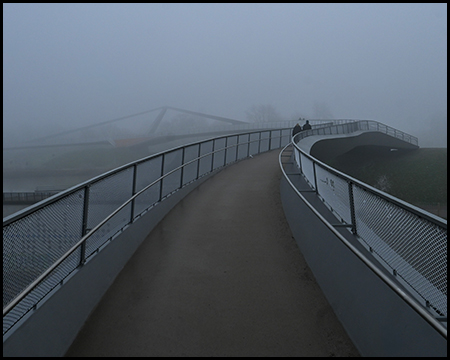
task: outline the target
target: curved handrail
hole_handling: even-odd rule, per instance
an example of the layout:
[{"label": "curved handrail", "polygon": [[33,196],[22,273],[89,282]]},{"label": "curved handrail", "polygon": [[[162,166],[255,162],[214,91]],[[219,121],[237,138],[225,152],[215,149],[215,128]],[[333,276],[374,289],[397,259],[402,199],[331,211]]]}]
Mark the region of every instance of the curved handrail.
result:
[{"label": "curved handrail", "polygon": [[[76,249],[81,248],[81,260],[79,265],[83,265],[86,260],[83,248],[87,240],[97,233],[100,228],[106,224],[127,206],[131,204],[142,194],[147,190],[159,182],[162,184],[162,180],[175,173],[196,162],[200,166],[200,160],[210,156],[213,158],[215,154],[224,151],[225,153],[223,166],[229,165],[234,162],[227,162],[226,149],[236,148],[236,162],[238,158],[239,146],[247,145],[247,158],[250,153],[250,145],[259,142],[258,149],[254,154],[260,153],[260,146],[263,141],[268,141],[269,150],[282,146],[282,139],[286,137],[288,143],[291,138],[291,127],[274,129],[272,128],[266,128],[255,131],[240,133],[234,133],[210,138],[176,147],[129,163],[93,178],[53,196],[22,211],[12,215],[4,219],[4,228],[9,225],[54,203],[82,191],[87,191],[91,186],[115,175],[126,171],[131,168],[134,172],[132,176],[136,177],[136,169],[139,164],[162,157],[162,167],[164,167],[164,156],[194,146],[199,146],[199,156],[185,163],[183,159],[183,164],[162,175],[139,191],[135,192],[133,186],[133,192],[131,196],[95,226],[87,233],[83,231],[81,238],[74,244],[50,266],[18,295],[3,309],[4,317],[35,288],[41,283],[71,255]],[[152,205],[148,207],[135,216],[133,205],[132,205],[130,221],[122,227],[119,231],[130,225],[134,220],[149,209]],[[200,156],[200,149],[202,144],[207,144],[212,142],[212,150]],[[225,146],[215,149],[215,141],[219,141],[225,138]],[[236,143],[231,145],[227,145],[227,139],[236,137]],[[279,145],[272,148],[272,141],[279,138]],[[259,134],[259,139],[251,140],[252,134]],[[115,236],[111,235],[108,239],[103,242],[98,249]],[[213,168],[213,162],[212,160],[210,172],[217,170],[219,167]],[[248,136],[248,141],[241,141],[241,137]],[[344,121],[340,125],[350,123],[354,123],[354,121]],[[269,133],[269,137],[264,138],[260,135]],[[283,135],[284,131],[288,131],[288,135]],[[273,137],[273,132],[278,135]],[[42,298],[35,303],[37,304]],[[158,203],[157,200],[154,205]]]},{"label": "curved handrail", "polygon": [[[174,173],[182,168],[203,158],[210,156],[214,153],[225,150],[222,147],[221,149],[205,154],[186,163],[166,173],[143,188],[127,200],[92,229],[84,236],[42,274],[33,282],[16,298],[3,309],[3,315],[5,315],[27,295],[62,263],[76,250],[98,231],[105,224],[124,208],[139,196],[154,185],[158,183],[163,179]],[[224,148],[226,149],[238,146],[239,145],[234,145]]]},{"label": "curved handrail", "polygon": [[294,136],[293,143],[297,143],[304,138],[313,135],[334,135],[353,132],[360,130],[361,131],[375,131],[384,133],[414,145],[418,147],[418,138],[399,130],[374,120],[352,120],[354,121],[342,122],[330,126],[307,130],[302,131]]},{"label": "curved handrail", "polygon": [[298,134],[292,138],[292,142],[284,147],[280,153],[279,158],[279,164],[284,177],[288,183],[296,193],[299,198],[304,202],[326,227],[330,229],[342,243],[346,246],[362,261],[384,282],[410,306],[423,318],[445,338],[447,338],[447,328],[410,295],[406,293],[371,261],[334,228],[336,227],[328,222],[308,201],[295,186],[290,180],[283,167],[282,160],[282,155],[288,146],[294,146],[302,155],[307,157],[322,166],[335,175],[346,179],[387,200],[407,210],[423,217],[432,222],[437,223],[446,228],[446,221],[419,209],[401,200],[382,192],[323,163],[304,151],[297,145],[296,141],[298,137],[304,138],[304,137],[317,134],[316,130],[309,130]]},{"label": "curved handrail", "polygon": [[350,181],[354,184],[357,184],[369,192],[394,204],[408,211],[439,225],[441,227],[447,229],[447,221],[435,215],[391,195],[367,184],[330,166],[314,157],[301,149],[296,143],[292,143],[303,155],[311,160],[315,163],[318,164],[329,172],[343,179]]},{"label": "curved handrail", "polygon": [[[129,169],[133,169],[135,178],[137,166],[142,163],[161,157],[161,175],[135,193],[133,185],[133,195],[124,202],[85,234],[24,289],[11,300],[3,309],[4,318],[9,313],[35,289],[49,277],[66,260],[78,249],[82,250],[81,260],[78,266],[82,266],[86,261],[84,252],[86,241],[94,235],[123,209],[134,202],[138,197],[157,183],[161,183],[170,176],[192,164],[197,163],[197,178],[187,183],[183,183],[183,176],[181,171],[179,187],[173,191],[178,190],[205,175],[237,161],[262,152],[278,148],[289,142],[291,134],[291,128],[282,128],[278,129],[264,129],[242,133],[234,133],[191,143],[164,151],[119,167],[60,193],[37,204],[24,211],[4,219],[4,228],[9,225],[64,198],[86,189],[98,182]],[[183,151],[183,157],[182,164],[164,173],[164,156],[178,151]],[[122,225],[121,231],[132,223],[151,207],[162,201],[165,196],[135,215],[133,206],[131,210],[131,218],[127,223]],[[201,160],[211,156],[211,168],[199,177],[199,171]],[[191,147],[198,147],[198,154],[192,160],[184,161],[184,150]],[[214,155],[223,151],[223,164],[214,166]],[[227,158],[227,150],[235,148],[235,159],[230,162]],[[201,155],[200,151],[203,144],[211,144],[212,149]],[[100,248],[115,236],[117,232],[105,240],[97,247]],[[246,155],[240,156],[240,147],[247,148]],[[33,308],[49,293],[47,292],[36,301]],[[250,147],[257,143],[258,147],[250,152]],[[219,141],[225,142],[224,146],[215,146]],[[62,282],[75,268],[58,281]],[[236,142],[228,146],[228,139]],[[263,142],[268,149],[262,149]],[[274,141],[279,139],[279,144],[274,144]],[[31,310],[27,309],[21,317]],[[82,210],[86,213],[86,209]]]}]

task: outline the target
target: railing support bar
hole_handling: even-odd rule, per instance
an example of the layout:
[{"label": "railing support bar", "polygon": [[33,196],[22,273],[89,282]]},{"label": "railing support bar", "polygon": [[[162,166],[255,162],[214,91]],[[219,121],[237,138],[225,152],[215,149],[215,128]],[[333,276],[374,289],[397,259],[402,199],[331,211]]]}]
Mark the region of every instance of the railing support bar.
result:
[{"label": "railing support bar", "polygon": [[[83,212],[82,227],[82,232],[81,237],[85,236],[87,233],[88,212],[89,206],[89,195],[90,185],[88,185],[84,187]],[[79,265],[81,266],[85,263],[86,243],[87,242],[83,242],[80,247],[80,261]]]},{"label": "railing support bar", "polygon": [[357,235],[356,223],[355,208],[353,190],[353,186],[352,182],[348,182],[349,198],[350,211],[351,219],[351,230],[354,235]]}]

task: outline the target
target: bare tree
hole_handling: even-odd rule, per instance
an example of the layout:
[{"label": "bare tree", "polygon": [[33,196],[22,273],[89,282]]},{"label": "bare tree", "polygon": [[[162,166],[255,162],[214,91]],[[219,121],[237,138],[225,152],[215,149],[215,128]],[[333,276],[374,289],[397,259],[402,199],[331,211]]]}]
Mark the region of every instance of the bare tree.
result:
[{"label": "bare tree", "polygon": [[259,105],[257,106],[253,105],[249,111],[246,111],[247,120],[250,122],[261,122],[280,121],[283,119],[272,105]]}]

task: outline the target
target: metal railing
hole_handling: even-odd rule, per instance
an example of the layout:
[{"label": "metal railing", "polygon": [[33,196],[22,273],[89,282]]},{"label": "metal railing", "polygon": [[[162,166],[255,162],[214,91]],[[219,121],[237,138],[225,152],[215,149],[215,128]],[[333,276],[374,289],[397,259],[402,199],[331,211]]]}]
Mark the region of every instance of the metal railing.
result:
[{"label": "metal railing", "polygon": [[[3,224],[3,334],[7,333],[17,322],[34,309],[53,291],[60,286],[82,266],[118,235],[140,217],[176,191],[209,174],[244,158],[290,144],[292,127],[290,123],[288,128],[270,129],[221,136],[177,147],[122,166],[69,189],[5,218]],[[323,121],[311,122],[314,129],[302,132],[299,136],[327,131],[319,128],[330,124]],[[354,128],[355,120],[339,120],[336,126]],[[409,138],[400,132],[394,133],[396,137]],[[365,126],[371,130],[374,124],[367,122]],[[387,132],[393,128],[385,127]]]},{"label": "metal railing", "polygon": [[[323,202],[339,221],[338,225],[332,225],[323,220],[325,224],[334,230],[334,226],[342,226],[348,228],[365,248],[369,250],[392,275],[409,290],[414,299],[423,306],[420,310],[415,306],[416,310],[423,315],[426,310],[428,319],[446,338],[446,329],[440,322],[447,322],[447,224],[445,220],[372,187],[332,168],[300,149],[297,138],[301,139],[311,135],[342,134],[355,132],[359,130],[380,131],[413,144],[418,144],[416,138],[384,125],[371,121],[362,121],[328,128],[304,131],[295,136],[293,140],[295,162],[302,175]],[[417,304],[399,290],[394,289],[410,303]],[[343,242],[347,240],[336,232]]]},{"label": "metal railing", "polygon": [[55,195],[59,191],[49,191],[45,192],[3,192],[3,205],[16,204],[32,204],[38,202]]},{"label": "metal railing", "polygon": [[389,126],[373,120],[337,120],[333,121],[334,125],[307,130],[303,131],[296,135],[295,140],[297,142],[306,137],[313,135],[330,135],[347,134],[359,131],[374,131],[384,133],[391,136],[412,144],[418,146],[418,138],[408,134]]},{"label": "metal railing", "polygon": [[93,258],[105,246],[140,217],[175,192],[200,178],[231,164],[254,155],[282,147],[291,141],[291,128],[285,128],[255,131],[212,138],[171,149],[125,165],[69,189],[5,218],[3,222],[3,334],[7,333],[18,321],[37,307],[39,303],[75,273],[77,269]]}]

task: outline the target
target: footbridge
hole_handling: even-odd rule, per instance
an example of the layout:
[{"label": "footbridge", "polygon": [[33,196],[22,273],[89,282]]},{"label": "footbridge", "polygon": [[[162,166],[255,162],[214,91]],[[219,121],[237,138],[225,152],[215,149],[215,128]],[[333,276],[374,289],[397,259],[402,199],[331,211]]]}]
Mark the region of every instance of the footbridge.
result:
[{"label": "footbridge", "polygon": [[3,224],[3,356],[419,356],[447,356],[447,221],[356,180],[318,160],[326,152],[345,152],[356,146],[372,145],[411,150],[418,148],[417,138],[375,121],[323,122],[292,137],[291,126],[248,130],[182,145],[122,166],[50,197],[4,219]]}]

